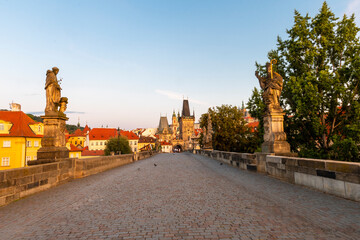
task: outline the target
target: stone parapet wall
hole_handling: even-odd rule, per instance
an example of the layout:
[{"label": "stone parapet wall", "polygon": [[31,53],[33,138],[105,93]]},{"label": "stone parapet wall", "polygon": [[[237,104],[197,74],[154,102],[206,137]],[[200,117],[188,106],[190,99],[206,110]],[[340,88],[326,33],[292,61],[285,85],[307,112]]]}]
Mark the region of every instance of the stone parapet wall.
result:
[{"label": "stone parapet wall", "polygon": [[94,158],[80,159],[63,159],[60,161],[20,168],[0,171],[0,206],[4,205],[21,198],[50,188],[73,179],[85,177],[133,162],[139,160],[147,158],[156,153],[149,152],[141,152],[137,154],[131,154],[111,156],[103,156]]},{"label": "stone parapet wall", "polygon": [[309,187],[328,193],[356,201],[360,201],[360,163],[336,161],[330,160],[310,159],[294,157],[274,156],[267,155],[266,158],[266,163],[267,173],[272,176],[285,180],[289,182]]},{"label": "stone parapet wall", "polygon": [[281,179],[292,183],[301,185],[316,189],[323,192],[328,193],[356,201],[360,201],[360,163],[336,161],[331,160],[309,159],[296,157],[282,156],[276,156],[275,154],[259,153],[254,154],[227,152],[207,150],[196,150],[195,153],[212,158],[242,169],[251,170],[267,174],[273,177]]},{"label": "stone parapet wall", "polygon": [[241,168],[242,169],[255,170],[256,164],[256,156],[255,154],[243,153],[227,152],[223,151],[209,150],[195,150],[196,154],[201,154],[199,155],[207,156],[214,159],[219,160],[230,165]]}]

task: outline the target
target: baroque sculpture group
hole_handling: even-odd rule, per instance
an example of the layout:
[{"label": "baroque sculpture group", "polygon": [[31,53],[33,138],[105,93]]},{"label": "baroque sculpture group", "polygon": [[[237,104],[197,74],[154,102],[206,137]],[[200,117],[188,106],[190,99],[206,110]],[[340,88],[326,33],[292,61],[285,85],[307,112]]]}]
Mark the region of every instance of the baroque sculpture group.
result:
[{"label": "baroque sculpture group", "polygon": [[61,97],[61,88],[57,76],[59,70],[57,67],[53,67],[52,70],[47,70],[46,77],[45,87],[46,93],[46,99],[45,116],[41,116],[44,122],[44,136],[41,141],[42,146],[38,151],[37,156],[37,160],[31,164],[37,164],[49,162],[56,161],[56,159],[65,158],[69,158],[69,151],[66,147],[65,131],[66,129],[66,122],[68,119],[64,113],[67,107],[68,99],[67,97]]},{"label": "baroque sculpture group", "polygon": [[274,59],[269,62],[271,63],[266,63],[267,75],[263,77],[259,75],[258,71],[254,72],[259,81],[260,86],[263,91],[262,97],[264,102],[266,106],[265,114],[263,118],[264,122],[264,142],[262,145],[262,153],[290,153],[290,146],[286,139],[286,135],[284,131],[283,124],[285,114],[282,109],[280,105],[280,97],[283,86],[283,79],[278,73],[273,71],[272,65],[277,63],[275,59]]}]

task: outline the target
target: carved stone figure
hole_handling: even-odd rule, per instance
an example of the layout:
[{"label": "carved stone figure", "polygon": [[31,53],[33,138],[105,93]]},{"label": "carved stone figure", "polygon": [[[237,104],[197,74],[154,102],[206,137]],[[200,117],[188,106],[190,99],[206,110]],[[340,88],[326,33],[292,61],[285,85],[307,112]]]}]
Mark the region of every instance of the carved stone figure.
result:
[{"label": "carved stone figure", "polygon": [[266,105],[266,111],[263,117],[264,127],[264,142],[262,145],[262,152],[267,153],[286,154],[290,153],[290,146],[286,139],[286,134],[284,131],[283,122],[285,114],[280,106],[279,100],[283,86],[283,79],[278,73],[274,72],[273,73],[272,64],[277,62],[274,58],[271,62],[266,64],[267,72],[267,76],[262,78],[256,70],[255,74],[259,81],[260,85],[263,90],[263,100]]},{"label": "carved stone figure", "polygon": [[61,89],[57,77],[59,70],[57,67],[53,67],[52,70],[48,70],[46,76],[45,91],[46,89],[46,101],[45,116],[40,116],[43,120],[44,126],[44,135],[41,141],[41,147],[37,153],[37,160],[31,162],[34,165],[39,164],[46,163],[69,157],[69,151],[66,147],[66,139],[65,135],[67,118],[64,112],[66,111],[68,101],[68,97],[61,97]]},{"label": "carved stone figure", "polygon": [[258,71],[254,72],[259,81],[260,85],[263,90],[263,100],[266,105],[267,111],[269,112],[278,111],[282,111],[282,108],[280,106],[280,101],[279,101],[281,93],[283,86],[283,79],[279,73],[273,72],[272,65],[272,63],[276,63],[276,59],[272,59],[270,63],[266,63],[267,72],[267,76],[263,77],[259,75]]},{"label": "carved stone figure", "polygon": [[60,105],[59,111],[59,115],[64,116],[65,116],[64,112],[65,112],[67,108],[68,98],[66,97],[61,97],[61,98],[59,102],[59,107]]},{"label": "carved stone figure", "polygon": [[46,102],[45,115],[53,115],[57,113],[58,112],[58,108],[61,96],[61,88],[58,82],[57,77],[59,70],[57,67],[53,67],[52,70],[47,70],[46,77],[45,89],[46,91]]}]

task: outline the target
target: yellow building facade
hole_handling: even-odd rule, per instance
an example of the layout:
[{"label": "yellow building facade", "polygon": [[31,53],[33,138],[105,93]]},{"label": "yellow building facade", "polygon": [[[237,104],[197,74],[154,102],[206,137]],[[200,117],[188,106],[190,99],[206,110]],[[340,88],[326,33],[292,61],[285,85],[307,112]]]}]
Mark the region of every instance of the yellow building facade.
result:
[{"label": "yellow building facade", "polygon": [[0,111],[0,170],[24,167],[27,166],[27,162],[33,160],[37,160],[37,152],[41,145],[41,139],[43,136],[44,128],[42,123],[36,122],[21,111]]}]

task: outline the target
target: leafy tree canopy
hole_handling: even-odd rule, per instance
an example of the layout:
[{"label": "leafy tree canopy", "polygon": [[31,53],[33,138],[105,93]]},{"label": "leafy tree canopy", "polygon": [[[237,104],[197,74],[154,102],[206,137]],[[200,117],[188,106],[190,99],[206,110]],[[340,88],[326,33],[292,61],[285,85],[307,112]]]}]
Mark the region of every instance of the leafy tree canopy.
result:
[{"label": "leafy tree canopy", "polygon": [[208,109],[208,113],[202,114],[200,121],[200,128],[207,128],[208,114],[209,113],[211,118],[213,131],[212,139],[213,147],[214,149],[223,151],[242,152],[254,152],[257,147],[252,142],[251,132],[245,121],[241,110],[235,106],[227,105],[223,105]]},{"label": "leafy tree canopy", "polygon": [[131,149],[128,141],[127,138],[120,136],[121,137],[117,137],[109,139],[106,146],[105,151],[105,155],[110,155],[112,151],[113,152],[116,154],[120,152],[122,154],[128,154],[132,153],[132,151]]}]

